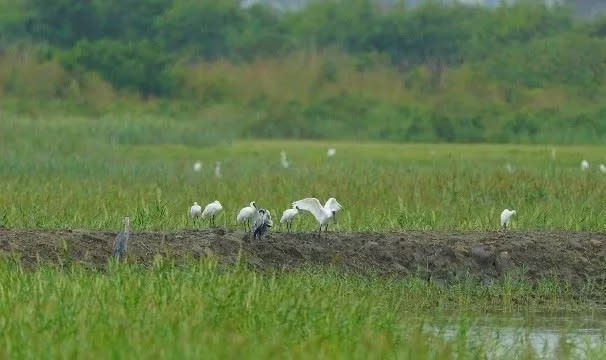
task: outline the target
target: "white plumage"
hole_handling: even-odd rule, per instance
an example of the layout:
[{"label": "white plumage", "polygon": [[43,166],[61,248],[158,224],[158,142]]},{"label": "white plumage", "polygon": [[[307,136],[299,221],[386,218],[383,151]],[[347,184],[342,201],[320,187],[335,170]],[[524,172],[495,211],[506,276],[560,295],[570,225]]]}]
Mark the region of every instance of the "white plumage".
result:
[{"label": "white plumage", "polygon": [[193,168],[194,172],[201,172],[202,168],[202,162],[198,161],[194,163]]},{"label": "white plumage", "polygon": [[599,168],[602,173],[606,173],[606,165],[602,164],[601,163]]},{"label": "white plumage", "polygon": [[589,169],[590,166],[588,161],[586,160],[582,160],[581,165],[581,170],[585,171],[585,170]]},{"label": "white plumage", "polygon": [[190,217],[194,218],[194,219],[201,216],[202,212],[202,209],[200,205],[199,206],[197,202],[194,202],[192,206],[190,208]]},{"label": "white plumage", "polygon": [[206,218],[210,217],[211,224],[214,225],[214,220],[217,214],[221,212],[223,208],[221,204],[217,199],[213,202],[208,204],[204,209],[201,215],[202,218]]},{"label": "white plumage", "polygon": [[336,153],[336,149],[334,148],[329,148],[327,152],[327,155],[329,158],[334,156]]},{"label": "white plumage", "polygon": [[290,231],[292,223],[295,218],[298,214],[299,210],[297,206],[293,207],[284,211],[280,221],[282,224],[286,223],[287,231]]},{"label": "white plumage", "polygon": [[511,217],[516,214],[516,211],[514,210],[504,209],[500,217],[501,226],[505,229],[506,229],[509,224],[511,220]]},{"label": "white plumage", "polygon": [[285,151],[281,151],[280,155],[280,159],[281,165],[283,168],[287,168],[289,167],[289,163],[287,159],[286,153]]},{"label": "white plumage", "polygon": [[218,179],[222,178],[221,168],[221,164],[220,161],[218,161],[216,162],[215,173],[215,177]]},{"label": "white plumage", "polygon": [[257,212],[256,202],[252,201],[249,206],[242,208],[239,212],[236,219],[238,223],[245,222],[246,222],[249,227],[250,227],[250,221],[255,219]]},{"label": "white plumage", "polygon": [[328,222],[329,220],[334,218],[336,222],[336,213],[342,209],[342,206],[337,202],[335,198],[330,198],[323,207],[317,198],[308,198],[293,202],[293,207],[297,207],[301,210],[309,211],[316,219],[320,225],[318,235],[320,235],[322,230],[322,226],[325,226],[327,232]]}]

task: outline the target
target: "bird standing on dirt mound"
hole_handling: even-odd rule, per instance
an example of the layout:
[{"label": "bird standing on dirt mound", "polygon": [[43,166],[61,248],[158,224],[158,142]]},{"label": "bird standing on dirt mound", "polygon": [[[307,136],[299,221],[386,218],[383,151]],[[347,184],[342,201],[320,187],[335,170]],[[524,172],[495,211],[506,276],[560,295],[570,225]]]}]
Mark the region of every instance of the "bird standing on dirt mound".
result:
[{"label": "bird standing on dirt mound", "polygon": [[342,209],[342,207],[335,198],[330,198],[323,207],[317,198],[307,198],[305,199],[293,202],[293,207],[296,207],[301,210],[309,211],[316,219],[320,225],[318,236],[321,236],[322,226],[325,226],[325,231],[327,231],[328,225],[328,221],[333,218],[336,223],[336,213]]},{"label": "bird standing on dirt mound", "polygon": [[117,234],[113,244],[112,251],[112,255],[117,259],[121,259],[127,251],[128,241],[130,233],[129,222],[129,217],[124,217],[123,222],[123,230]]},{"label": "bird standing on dirt mound", "polygon": [[253,220],[257,213],[257,207],[255,201],[252,201],[249,206],[242,208],[238,214],[236,219],[238,223],[245,222],[245,230],[247,225],[248,226],[248,230],[250,230],[250,221]]},{"label": "bird standing on dirt mound", "polygon": [[286,227],[288,232],[290,232],[294,218],[298,215],[299,209],[296,205],[293,208],[285,210],[280,221],[282,224],[286,223]]},{"label": "bird standing on dirt mound", "polygon": [[215,217],[221,212],[223,208],[221,204],[218,200],[215,200],[215,201],[207,205],[206,206],[203,211],[201,215],[203,219],[210,217],[210,225],[213,226],[215,225]]},{"label": "bird standing on dirt mound", "polygon": [[504,209],[500,216],[501,224],[501,225],[503,229],[507,229],[508,226],[511,220],[511,217],[516,214],[516,211],[514,210]]},{"label": "bird standing on dirt mound", "polygon": [[253,234],[253,239],[262,238],[263,235],[271,228],[273,224],[270,211],[265,209],[259,209],[256,216],[253,226],[252,230]]},{"label": "bird standing on dirt mound", "polygon": [[197,219],[201,216],[202,212],[202,209],[200,205],[199,206],[197,202],[194,202],[190,209],[189,213],[191,218],[193,219],[195,226]]}]

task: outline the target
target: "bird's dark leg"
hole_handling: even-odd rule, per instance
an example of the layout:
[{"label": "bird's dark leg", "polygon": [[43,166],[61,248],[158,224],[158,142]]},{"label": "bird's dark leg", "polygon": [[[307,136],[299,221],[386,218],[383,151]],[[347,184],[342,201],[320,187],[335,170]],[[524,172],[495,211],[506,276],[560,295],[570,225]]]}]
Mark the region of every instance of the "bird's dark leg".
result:
[{"label": "bird's dark leg", "polygon": [[322,225],[320,225],[318,233],[318,237],[321,237]]}]

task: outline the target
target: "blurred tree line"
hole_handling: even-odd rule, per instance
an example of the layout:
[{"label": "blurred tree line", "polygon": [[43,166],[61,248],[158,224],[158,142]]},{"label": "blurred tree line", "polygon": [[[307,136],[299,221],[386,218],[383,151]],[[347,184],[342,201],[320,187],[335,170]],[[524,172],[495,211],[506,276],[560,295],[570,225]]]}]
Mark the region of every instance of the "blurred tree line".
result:
[{"label": "blurred tree line", "polygon": [[[32,92],[19,86],[37,86],[17,75],[36,73],[19,67],[46,65],[46,81],[57,81],[56,89],[45,89],[44,96],[68,99],[75,93],[91,92],[86,101],[94,103],[101,93],[123,92],[140,95],[142,99],[158,98],[202,104],[227,104],[238,111],[240,136],[337,137],[432,141],[602,141],[606,136],[606,121],[600,119],[606,108],[599,100],[606,89],[606,20],[598,17],[584,22],[575,18],[573,12],[562,6],[546,6],[543,1],[522,1],[491,7],[429,1],[413,8],[400,1],[388,7],[372,0],[329,0],[312,2],[300,10],[283,12],[261,4],[246,6],[235,0],[0,0],[0,67],[0,95],[32,96]],[[257,89],[249,82],[251,70],[263,73],[266,79],[258,78]],[[296,71],[314,73],[313,81],[297,78]],[[22,62],[24,49],[36,59]],[[253,120],[243,120],[247,113],[256,114]],[[574,132],[557,135],[563,129],[570,129]],[[49,65],[54,75],[49,79]]]}]

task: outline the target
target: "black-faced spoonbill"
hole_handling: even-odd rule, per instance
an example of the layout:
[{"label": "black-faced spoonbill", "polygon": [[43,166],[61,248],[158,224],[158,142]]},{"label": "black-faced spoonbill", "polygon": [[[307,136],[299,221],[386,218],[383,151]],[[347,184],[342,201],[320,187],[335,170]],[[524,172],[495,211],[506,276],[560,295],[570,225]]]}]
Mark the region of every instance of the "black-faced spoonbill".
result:
[{"label": "black-faced spoonbill", "polygon": [[299,209],[296,205],[294,208],[288,209],[284,211],[280,221],[280,223],[285,224],[286,224],[287,232],[290,232],[292,227],[292,223],[299,212]]},{"label": "black-faced spoonbill", "polygon": [[248,230],[250,230],[250,221],[254,219],[257,213],[257,207],[255,201],[252,201],[249,206],[242,208],[239,212],[236,219],[238,223],[245,222],[245,230],[248,225]]},{"label": "black-faced spoonbill", "polygon": [[500,219],[501,225],[503,229],[507,229],[508,226],[511,220],[511,217],[516,214],[516,211],[514,210],[504,209],[502,213],[501,214]]},{"label": "black-faced spoonbill", "polygon": [[203,211],[201,215],[203,219],[210,217],[210,222],[211,226],[215,226],[215,217],[221,212],[223,208],[221,204],[218,200],[215,200],[215,201],[207,205],[206,206]]},{"label": "black-faced spoonbill", "polygon": [[201,217],[202,213],[202,209],[200,205],[199,206],[197,202],[194,202],[192,206],[190,208],[189,214],[192,219],[193,219],[194,225],[195,225],[198,218]]},{"label": "black-faced spoonbill", "polygon": [[293,207],[298,207],[300,210],[304,210],[309,212],[315,217],[318,222],[320,226],[318,233],[318,236],[321,236],[322,226],[325,226],[325,231],[327,231],[328,225],[329,220],[334,218],[335,223],[336,221],[336,213],[342,209],[342,206],[337,202],[335,198],[330,198],[323,207],[317,198],[308,198],[293,202]]}]

